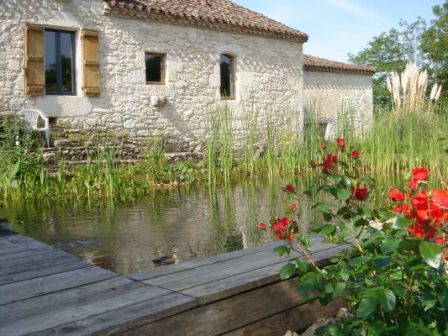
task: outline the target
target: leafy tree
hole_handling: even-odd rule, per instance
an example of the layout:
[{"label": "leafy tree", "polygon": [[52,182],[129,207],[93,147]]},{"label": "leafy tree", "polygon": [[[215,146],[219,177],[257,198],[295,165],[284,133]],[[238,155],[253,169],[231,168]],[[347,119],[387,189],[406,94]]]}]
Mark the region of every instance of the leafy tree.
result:
[{"label": "leafy tree", "polygon": [[442,84],[445,89],[444,91],[446,96],[448,85],[448,0],[442,5],[433,7],[433,12],[436,18],[431,22],[431,26],[422,34],[422,49],[431,61],[433,67],[434,79]]},{"label": "leafy tree", "polygon": [[389,93],[386,88],[386,79],[390,72],[402,72],[409,61],[414,61],[422,67],[429,69],[430,65],[425,56],[421,48],[422,36],[427,28],[426,21],[420,17],[415,22],[411,23],[401,20],[398,29],[394,28],[375,37],[370,41],[365,49],[356,54],[348,54],[350,63],[368,65],[376,68],[378,72],[374,77],[374,96],[377,100],[383,97],[389,97]]}]

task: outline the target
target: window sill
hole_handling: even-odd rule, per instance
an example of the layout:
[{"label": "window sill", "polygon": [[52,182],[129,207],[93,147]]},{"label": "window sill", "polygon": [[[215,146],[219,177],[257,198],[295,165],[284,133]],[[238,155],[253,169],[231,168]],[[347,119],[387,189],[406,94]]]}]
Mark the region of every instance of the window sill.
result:
[{"label": "window sill", "polygon": [[146,82],[146,85],[160,85],[158,86],[162,85],[166,85],[166,83],[164,82]]},{"label": "window sill", "polygon": [[59,94],[45,93],[44,97],[45,96],[49,96],[53,97],[64,96],[73,97],[78,96],[74,93]]}]

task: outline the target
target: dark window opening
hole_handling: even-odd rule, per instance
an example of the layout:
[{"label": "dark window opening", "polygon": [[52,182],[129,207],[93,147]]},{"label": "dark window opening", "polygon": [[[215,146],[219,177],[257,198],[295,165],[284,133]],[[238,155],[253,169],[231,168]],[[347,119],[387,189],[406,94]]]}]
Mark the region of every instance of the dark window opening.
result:
[{"label": "dark window opening", "polygon": [[145,54],[146,74],[146,82],[151,83],[164,84],[165,80],[165,54],[147,53]]},{"label": "dark window opening", "polygon": [[234,99],[235,90],[234,87],[234,72],[235,74],[234,65],[234,58],[231,56],[223,53],[220,57],[220,67],[221,81],[220,90],[222,98],[230,99]]},{"label": "dark window opening", "polygon": [[75,33],[73,32],[49,30],[45,30],[45,86],[47,95],[74,95],[76,92],[75,77]]},{"label": "dark window opening", "polygon": [[326,134],[328,126],[328,123],[324,122],[307,122],[305,123],[304,132],[304,136],[305,140],[313,140],[318,139],[322,140],[322,141],[326,139]]}]

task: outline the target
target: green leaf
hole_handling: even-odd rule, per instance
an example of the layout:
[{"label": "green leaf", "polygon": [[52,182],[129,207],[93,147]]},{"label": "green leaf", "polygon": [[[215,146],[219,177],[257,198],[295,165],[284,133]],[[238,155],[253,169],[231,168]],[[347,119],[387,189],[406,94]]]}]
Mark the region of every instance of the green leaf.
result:
[{"label": "green leaf", "polygon": [[289,255],[290,253],[290,249],[289,247],[285,245],[282,245],[275,248],[274,251],[275,252],[281,257],[284,255]]},{"label": "green leaf", "polygon": [[370,261],[371,258],[366,256],[359,256],[361,257],[352,258],[349,262],[350,265],[355,267],[366,263],[369,261]]},{"label": "green leaf", "polygon": [[308,294],[315,289],[316,277],[316,275],[312,272],[308,272],[301,277],[299,279],[298,291],[303,294]]},{"label": "green leaf", "polygon": [[378,292],[378,296],[379,302],[386,312],[390,312],[394,310],[396,303],[396,297],[394,293],[391,289],[387,289],[381,288]]},{"label": "green leaf", "polygon": [[337,198],[342,201],[344,202],[348,200],[350,198],[352,194],[349,190],[343,189],[337,189]]},{"label": "green leaf", "polygon": [[384,267],[390,265],[392,261],[392,258],[390,257],[378,257],[374,259],[375,264],[379,267]]},{"label": "green leaf", "polygon": [[19,170],[20,165],[20,161],[17,161],[11,168],[9,172],[9,180],[12,181],[16,176]]},{"label": "green leaf", "polygon": [[348,176],[344,175],[342,178],[342,182],[345,187],[351,187],[352,185],[352,181]]},{"label": "green leaf", "polygon": [[331,205],[331,203],[327,202],[319,202],[312,207],[316,209],[317,209],[322,212],[326,213],[330,211]]},{"label": "green leaf", "polygon": [[308,263],[307,263],[304,261],[300,259],[297,259],[296,261],[296,265],[297,267],[301,272],[305,273],[307,272],[309,267]]},{"label": "green leaf", "polygon": [[326,224],[328,225],[325,225],[319,229],[319,233],[322,235],[332,235],[336,232],[336,228],[335,226],[331,224]]},{"label": "green leaf", "polygon": [[339,277],[343,280],[346,281],[349,279],[350,275],[346,269],[342,268],[339,273]]},{"label": "green leaf", "polygon": [[412,220],[404,216],[399,215],[398,217],[397,215],[395,222],[393,226],[393,228],[398,229],[404,229],[408,228],[411,224],[413,224]]},{"label": "green leaf", "polygon": [[334,181],[335,184],[339,184],[343,178],[341,176],[337,175],[332,175],[331,174],[330,179]]},{"label": "green leaf", "polygon": [[280,276],[282,280],[289,279],[295,273],[296,269],[296,265],[292,263],[289,263],[282,267],[282,268],[280,271]]},{"label": "green leaf", "polygon": [[369,316],[375,309],[378,303],[375,297],[371,296],[369,296],[361,299],[356,314],[358,318],[364,318]]},{"label": "green leaf", "polygon": [[374,217],[372,212],[368,207],[364,206],[362,207],[362,211],[365,217],[372,220]]},{"label": "green leaf", "polygon": [[405,297],[406,299],[406,291],[407,291],[405,287],[401,283],[392,283],[392,286],[395,294],[404,299]]},{"label": "green leaf", "polygon": [[433,291],[431,290],[425,290],[421,299],[423,305],[425,310],[426,311],[433,308],[436,305],[437,301],[437,297]]},{"label": "green leaf", "polygon": [[338,297],[346,288],[346,283],[344,282],[338,282],[334,288],[334,298]]},{"label": "green leaf", "polygon": [[424,241],[420,243],[419,248],[420,253],[424,261],[430,266],[436,269],[438,269],[440,266],[442,258],[442,251],[440,246],[434,243]]},{"label": "green leaf", "polygon": [[380,248],[382,253],[385,254],[396,251],[398,249],[400,242],[398,239],[387,239],[382,243]]},{"label": "green leaf", "polygon": [[328,222],[332,221],[333,217],[334,216],[330,213],[323,213],[323,215],[324,219]]},{"label": "green leaf", "polygon": [[402,241],[401,241],[399,245],[400,252],[401,251],[410,251],[415,250],[418,248],[420,241],[421,240],[413,239],[406,239]]}]

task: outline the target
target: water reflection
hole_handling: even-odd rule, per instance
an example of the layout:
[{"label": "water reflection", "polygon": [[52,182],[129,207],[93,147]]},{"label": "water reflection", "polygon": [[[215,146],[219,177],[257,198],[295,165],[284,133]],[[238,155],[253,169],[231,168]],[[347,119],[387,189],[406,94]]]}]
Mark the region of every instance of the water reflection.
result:
[{"label": "water reflection", "polygon": [[[46,203],[42,204],[11,204],[5,209],[0,209],[0,218],[6,217],[17,231],[67,251],[93,263],[121,274],[127,274],[153,268],[157,266],[181,262],[218,253],[246,248],[266,242],[269,238],[258,229],[258,223],[267,219],[272,214],[282,213],[286,205],[285,195],[278,187],[285,184],[278,181],[272,184],[248,180],[236,186],[200,188],[155,191],[152,195],[131,203],[117,204],[111,201],[101,203],[96,205]],[[303,199],[299,204],[302,214],[301,229],[306,230],[310,225],[323,222],[317,213],[312,212],[310,202]],[[319,183],[314,179],[301,179],[295,182],[300,190],[316,188]]]}]

